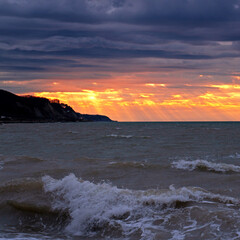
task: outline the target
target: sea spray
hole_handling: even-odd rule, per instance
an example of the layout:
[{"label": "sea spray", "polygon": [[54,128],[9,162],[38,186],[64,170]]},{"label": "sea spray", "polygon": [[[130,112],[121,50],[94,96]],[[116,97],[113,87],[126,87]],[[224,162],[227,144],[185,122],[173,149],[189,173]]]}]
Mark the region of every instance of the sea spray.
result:
[{"label": "sea spray", "polygon": [[[44,190],[53,196],[52,208],[69,212],[71,220],[66,228],[66,232],[80,236],[94,236],[98,234],[102,236],[109,232],[118,233],[122,236],[129,237],[138,234],[141,239],[150,239],[155,237],[156,229],[164,231],[167,219],[167,214],[173,214],[179,208],[186,207],[192,203],[214,203],[226,205],[239,205],[238,199],[233,198],[211,193],[200,188],[183,187],[178,189],[172,186],[167,190],[152,190],[140,191],[117,188],[108,183],[100,183],[96,184],[91,182],[78,179],[73,173],[59,180],[47,176],[43,177]],[[163,222],[156,227],[156,221]]]}]

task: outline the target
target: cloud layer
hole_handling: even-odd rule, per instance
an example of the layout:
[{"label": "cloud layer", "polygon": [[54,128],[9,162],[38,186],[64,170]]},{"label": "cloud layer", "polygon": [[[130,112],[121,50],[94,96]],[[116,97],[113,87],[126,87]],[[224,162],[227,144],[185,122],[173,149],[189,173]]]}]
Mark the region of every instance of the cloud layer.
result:
[{"label": "cloud layer", "polygon": [[240,74],[240,0],[115,0],[43,0],[39,1],[31,0],[1,0],[0,5],[0,87],[18,93],[52,91],[82,91],[82,88],[103,91],[110,89],[136,88],[145,84],[165,84],[170,89],[180,89],[181,93],[194,89],[200,94],[206,94],[209,85],[238,83]]}]

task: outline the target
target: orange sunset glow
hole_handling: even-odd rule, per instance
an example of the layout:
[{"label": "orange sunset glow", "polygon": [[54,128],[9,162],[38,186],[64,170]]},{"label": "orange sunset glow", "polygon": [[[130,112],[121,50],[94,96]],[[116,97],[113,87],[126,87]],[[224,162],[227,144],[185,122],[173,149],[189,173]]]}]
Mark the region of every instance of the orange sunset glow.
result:
[{"label": "orange sunset glow", "polygon": [[240,83],[224,84],[210,84],[198,86],[194,86],[187,84],[183,85],[184,89],[180,89],[172,88],[172,84],[154,83],[147,83],[143,84],[139,84],[133,88],[124,88],[88,89],[84,89],[76,91],[66,92],[62,91],[54,92],[42,92],[30,93],[37,97],[45,97],[49,99],[58,99],[62,102],[72,106],[74,110],[81,113],[98,114],[106,115],[113,119],[121,121],[196,121],[239,120],[240,104]]}]

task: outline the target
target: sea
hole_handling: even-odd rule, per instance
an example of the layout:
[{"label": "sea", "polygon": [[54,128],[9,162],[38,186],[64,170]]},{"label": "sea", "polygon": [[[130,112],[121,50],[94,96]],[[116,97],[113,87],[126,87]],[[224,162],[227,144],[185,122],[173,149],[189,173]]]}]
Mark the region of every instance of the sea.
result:
[{"label": "sea", "polygon": [[0,124],[0,240],[11,239],[19,240],[56,239],[93,240],[97,239],[136,240],[140,239],[144,240],[167,239],[175,240],[224,239],[240,239],[240,122],[104,122],[83,122],[79,123],[28,123]]}]

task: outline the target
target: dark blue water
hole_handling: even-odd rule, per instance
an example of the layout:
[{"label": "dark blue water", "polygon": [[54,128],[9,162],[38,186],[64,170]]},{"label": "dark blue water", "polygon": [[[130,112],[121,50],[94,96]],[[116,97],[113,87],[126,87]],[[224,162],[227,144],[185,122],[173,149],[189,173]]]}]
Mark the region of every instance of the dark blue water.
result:
[{"label": "dark blue water", "polygon": [[55,123],[33,124],[10,124],[0,125],[0,191],[1,197],[0,208],[0,237],[7,239],[11,238],[20,239],[138,239],[239,239],[240,217],[239,211],[240,157],[240,122],[225,122],[195,123]]}]

